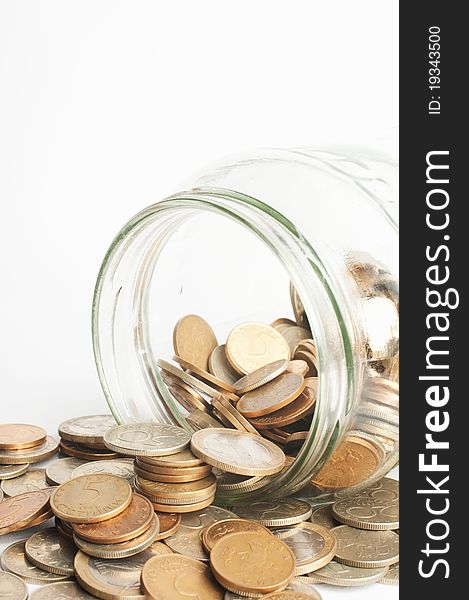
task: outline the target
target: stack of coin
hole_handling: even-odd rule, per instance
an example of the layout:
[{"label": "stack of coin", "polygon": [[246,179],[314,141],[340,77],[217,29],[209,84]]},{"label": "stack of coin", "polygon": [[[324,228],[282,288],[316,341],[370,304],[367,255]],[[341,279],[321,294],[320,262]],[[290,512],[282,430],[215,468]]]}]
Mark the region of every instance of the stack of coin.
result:
[{"label": "stack of coin", "polygon": [[58,430],[60,438],[59,445],[60,451],[62,455],[86,461],[97,461],[118,459],[118,453],[109,450],[104,443],[103,437],[105,432],[116,424],[114,417],[111,415],[89,415],[70,419],[60,424]]},{"label": "stack of coin", "polygon": [[85,475],[74,478],[59,486],[51,496],[51,508],[58,521],[57,528],[61,536],[67,538],[71,536],[76,546],[84,553],[99,558],[122,558],[134,555],[148,548],[159,536],[159,521],[150,502],[142,496],[134,493],[128,481],[115,475],[106,473],[99,473],[94,475]]}]

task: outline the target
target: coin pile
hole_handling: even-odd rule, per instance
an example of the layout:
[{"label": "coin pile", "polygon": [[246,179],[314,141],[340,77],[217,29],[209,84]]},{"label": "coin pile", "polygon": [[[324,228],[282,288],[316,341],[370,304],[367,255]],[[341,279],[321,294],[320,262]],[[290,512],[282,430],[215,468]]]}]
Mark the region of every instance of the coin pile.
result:
[{"label": "coin pile", "polygon": [[110,450],[104,443],[103,437],[105,432],[116,424],[113,415],[91,415],[70,419],[60,424],[58,431],[60,437],[59,446],[62,455],[86,461],[97,461],[118,459],[119,454]]}]

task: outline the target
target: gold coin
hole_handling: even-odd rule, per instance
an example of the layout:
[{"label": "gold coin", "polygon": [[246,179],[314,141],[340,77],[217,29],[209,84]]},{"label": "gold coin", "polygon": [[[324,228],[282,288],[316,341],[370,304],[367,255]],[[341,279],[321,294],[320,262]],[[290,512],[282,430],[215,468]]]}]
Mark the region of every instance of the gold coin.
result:
[{"label": "gold coin", "polygon": [[52,464],[47,467],[45,474],[46,482],[53,486],[62,484],[71,479],[74,471],[80,466],[88,463],[80,459],[72,457],[55,460]]},{"label": "gold coin", "polygon": [[217,492],[223,492],[236,491],[240,490],[251,491],[263,486],[266,481],[264,477],[260,476],[248,477],[231,473],[222,472],[220,476],[217,477]]},{"label": "gold coin", "polygon": [[5,480],[1,482],[1,488],[5,495],[10,497],[25,493],[44,489],[50,487],[46,479],[46,469],[32,469],[24,474],[14,479]]},{"label": "gold coin", "polygon": [[280,500],[268,501],[257,501],[247,505],[240,506],[236,508],[239,517],[255,521],[267,527],[283,527],[296,524],[306,520],[312,515],[312,508],[307,502],[293,498],[285,498]]},{"label": "gold coin", "polygon": [[162,377],[168,387],[169,392],[182,407],[189,412],[197,409],[208,413],[210,409],[210,405],[207,401],[198,391],[186,384],[182,380],[174,381],[174,380],[170,383],[169,379],[163,375],[165,371],[162,371]]},{"label": "gold coin", "polygon": [[[251,424],[260,429],[283,427],[296,422],[313,412],[316,401],[316,389],[317,385],[307,384],[300,395],[292,402],[279,410],[263,416],[251,419]],[[313,380],[317,383],[317,378],[308,378],[310,381]]]},{"label": "gold coin", "polygon": [[298,292],[292,283],[290,283],[290,297],[293,310],[297,324],[309,328],[308,320],[304,306]]},{"label": "gold coin", "polygon": [[286,371],[296,373],[304,377],[308,375],[309,370],[309,366],[307,362],[299,359],[295,359],[290,361]]},{"label": "gold coin", "polygon": [[30,448],[40,446],[44,444],[46,440],[47,434],[43,428],[32,425],[24,424],[0,424],[0,449],[5,450],[17,450]]},{"label": "gold coin", "polygon": [[337,541],[336,557],[336,561],[351,566],[370,568],[388,566],[399,561],[399,537],[394,531],[373,531],[356,529],[347,525],[341,525],[331,530]]},{"label": "gold coin", "polygon": [[323,489],[335,489],[351,487],[367,480],[378,469],[380,462],[380,454],[374,445],[368,441],[355,436],[350,436],[345,438],[341,443],[334,451],[329,459],[319,472],[312,480],[313,484]]},{"label": "gold coin", "polygon": [[390,585],[399,585],[399,561],[389,567],[389,569],[385,575],[380,579],[379,578],[379,583]]},{"label": "gold coin", "polygon": [[287,544],[295,556],[296,562],[295,575],[300,575],[314,571],[324,566],[333,559],[336,547],[336,541],[334,536],[324,527],[307,522],[303,522],[293,527],[278,529],[274,529],[272,533]]},{"label": "gold coin", "polygon": [[173,513],[167,513],[161,512],[157,514],[160,525],[160,530],[158,535],[157,540],[165,539],[175,533],[179,527],[181,523],[181,514]]},{"label": "gold coin", "polygon": [[202,545],[201,538],[201,534],[204,529],[212,524],[222,520],[239,518],[234,513],[225,509],[212,505],[201,510],[182,515],[181,524],[177,531],[171,536],[164,541],[171,549],[178,553],[203,561],[208,561],[209,558]]},{"label": "gold coin", "polygon": [[138,467],[155,475],[161,474],[162,475],[182,477],[186,476],[190,478],[193,477],[193,480],[199,479],[207,476],[211,474],[212,470],[210,466],[203,463],[199,465],[191,467],[174,467],[160,466],[145,462],[137,458],[135,461],[135,466]]},{"label": "gold coin", "polygon": [[238,411],[246,417],[251,418],[263,416],[279,410],[294,401],[303,391],[305,387],[305,380],[302,376],[288,372],[281,375],[272,381],[255,390],[248,392],[241,397],[237,404]]},{"label": "gold coin", "polygon": [[239,379],[234,385],[234,391],[238,394],[244,394],[262,386],[271,381],[283,373],[289,366],[289,361],[283,359],[265,365],[246,375]]},{"label": "gold coin", "polygon": [[26,584],[16,575],[4,571],[0,571],[0,590],[2,590],[2,597],[8,600],[27,600],[28,596],[28,590]]},{"label": "gold coin", "polygon": [[347,587],[352,587],[368,585],[381,580],[384,575],[388,572],[389,567],[367,568],[354,567],[342,564],[334,560],[309,575],[318,583],[323,583],[331,585]]},{"label": "gold coin", "polygon": [[21,540],[14,543],[7,547],[2,554],[0,560],[2,568],[6,571],[13,573],[21,578],[25,583],[29,583],[35,585],[44,585],[44,584],[69,580],[70,576],[54,574],[35,567],[26,557],[25,552],[25,541]]},{"label": "gold coin", "polygon": [[282,325],[295,326],[297,325],[297,322],[292,320],[288,318],[278,318],[271,323],[270,326],[276,329],[282,326]]},{"label": "gold coin", "polygon": [[116,419],[111,415],[89,415],[70,419],[60,424],[58,431],[59,435],[64,439],[90,447],[103,447],[103,435],[108,429],[116,425]]},{"label": "gold coin", "polygon": [[203,461],[194,455],[188,448],[175,454],[157,457],[138,457],[137,462],[144,464],[148,464],[156,467],[175,468],[196,467],[204,465]]},{"label": "gold coin", "polygon": [[202,509],[211,505],[215,499],[215,495],[213,495],[208,498],[202,501],[195,502],[188,504],[180,504],[180,503],[172,505],[165,504],[151,501],[155,511],[173,513],[171,512],[182,513],[190,513],[198,511]]},{"label": "gold coin", "polygon": [[174,354],[173,360],[179,364],[180,366],[189,371],[194,375],[208,383],[216,386],[216,387],[231,393],[234,393],[234,386],[223,380],[216,377],[209,372],[199,368],[198,366]]},{"label": "gold coin", "polygon": [[294,575],[295,561],[293,553],[285,543],[270,534],[262,534],[258,532],[237,532],[224,536],[217,541],[212,549],[210,556],[211,567],[216,579],[227,589],[234,592],[261,593],[269,593],[286,587]]},{"label": "gold coin", "polygon": [[136,463],[135,468],[135,473],[141,478],[152,481],[174,483],[186,483],[203,479],[211,474],[211,470],[210,466],[195,468],[191,470],[188,468],[182,468],[174,470],[170,473],[165,473],[146,470]]},{"label": "gold coin", "polygon": [[71,480],[58,487],[54,492],[50,500],[52,510],[56,516],[65,521],[76,523],[90,523],[103,521],[118,515],[130,504],[132,497],[132,489],[126,480],[111,474],[98,474],[94,475],[85,475]]},{"label": "gold coin", "polygon": [[89,448],[76,443],[61,439],[59,446],[61,453],[67,456],[78,458],[85,461],[92,461],[113,460],[118,458],[118,453],[111,451],[107,448],[102,449],[100,448]]},{"label": "gold coin", "polygon": [[208,362],[208,367],[211,374],[224,381],[232,385],[239,379],[239,375],[231,366],[226,356],[225,344],[215,347],[210,356]]},{"label": "gold coin", "polygon": [[122,454],[132,456],[160,456],[174,454],[184,449],[189,445],[190,439],[189,433],[180,427],[174,425],[149,422],[142,423],[133,423],[118,425],[108,430],[104,436],[104,440],[107,447]]},{"label": "gold coin", "polygon": [[144,565],[151,557],[172,552],[160,542],[156,542],[143,551],[135,555],[117,560],[97,558],[88,556],[81,551],[77,553],[74,564],[77,579],[82,587],[94,596],[107,600],[146,600],[141,588],[141,573]]},{"label": "gold coin", "polygon": [[218,397],[222,394],[235,402],[238,400],[238,396],[227,391],[210,386],[196,377],[195,377],[189,373],[162,359],[158,359],[157,364],[160,368],[177,377],[185,383],[206,395],[212,398],[214,397]]},{"label": "gold coin", "polygon": [[314,595],[294,591],[285,590],[283,591],[277,592],[264,596],[264,598],[274,600],[321,600],[321,596],[318,592]]},{"label": "gold coin", "polygon": [[218,344],[216,337],[213,331],[206,321],[197,315],[187,315],[179,320],[176,325],[173,334],[173,341],[174,351],[177,355],[195,365],[204,371],[208,371],[208,360],[211,353]]},{"label": "gold coin", "polygon": [[0,464],[7,465],[34,463],[42,461],[54,455],[58,450],[58,442],[51,436],[47,436],[46,440],[42,445],[20,450],[0,450]]},{"label": "gold coin", "polygon": [[281,470],[285,461],[285,456],[281,449],[260,436],[235,430],[221,429],[204,429],[194,433],[191,440],[191,449],[193,453],[209,464],[228,472],[253,476],[274,474]]},{"label": "gold coin", "polygon": [[262,323],[248,322],[236,326],[230,333],[227,339],[226,346],[226,355],[232,367],[238,372],[244,375],[250,373],[263,366],[272,362],[283,359],[290,360],[290,350],[288,344],[281,334],[272,327]]},{"label": "gold coin", "polygon": [[220,398],[214,398],[212,401],[212,405],[228,422],[230,427],[233,426],[240,431],[247,431],[254,434],[258,434],[257,430],[251,424],[228,400],[221,396]]},{"label": "gold coin", "polygon": [[27,471],[29,467],[28,463],[24,464],[12,465],[0,465],[0,481],[5,480],[12,479],[17,477],[23,474]]},{"label": "gold coin", "polygon": [[159,532],[159,523],[157,515],[153,514],[150,526],[148,529],[136,537],[124,542],[116,543],[104,543],[100,544],[96,543],[92,543],[82,539],[75,532],[73,539],[76,546],[83,552],[88,555],[104,559],[121,559],[138,554],[153,544],[157,539]]},{"label": "gold coin", "polygon": [[19,532],[33,528],[44,523],[50,519],[54,516],[51,509],[49,508],[43,510],[40,514],[31,521],[19,528],[15,530]]},{"label": "gold coin", "polygon": [[6,499],[0,503],[0,536],[12,532],[26,526],[49,509],[50,494],[44,490],[39,490],[22,494]]},{"label": "gold coin", "polygon": [[148,600],[185,600],[189,597],[198,597],[204,600],[223,600],[224,591],[214,580],[208,566],[194,559],[181,555],[171,554],[171,555],[155,557],[151,559],[144,565],[142,573],[142,585]]},{"label": "gold coin", "polygon": [[398,482],[391,479],[385,478],[351,498],[342,499],[335,502],[332,508],[333,517],[342,523],[361,529],[378,530],[399,529],[399,491]]},{"label": "gold coin", "polygon": [[160,499],[171,498],[177,499],[182,501],[189,498],[192,499],[203,500],[208,496],[214,494],[216,489],[216,478],[212,474],[202,479],[196,481],[185,483],[168,483],[153,481],[137,476],[136,479],[136,484],[140,490],[154,498],[157,503]]},{"label": "gold coin", "polygon": [[194,410],[190,414],[186,416],[186,421],[195,432],[200,429],[211,428],[220,428],[220,422],[216,419],[211,416],[200,411]]},{"label": "gold coin", "polygon": [[244,519],[225,519],[212,524],[202,530],[202,542],[205,549],[209,554],[216,542],[222,537],[231,533],[246,531],[255,532],[262,534],[269,534],[271,533],[267,528],[256,522]]},{"label": "gold coin", "polygon": [[37,567],[46,571],[60,575],[74,576],[73,562],[77,550],[74,544],[61,538],[57,533],[55,528],[48,528],[37,532],[28,539],[25,544],[25,551],[27,559]]}]

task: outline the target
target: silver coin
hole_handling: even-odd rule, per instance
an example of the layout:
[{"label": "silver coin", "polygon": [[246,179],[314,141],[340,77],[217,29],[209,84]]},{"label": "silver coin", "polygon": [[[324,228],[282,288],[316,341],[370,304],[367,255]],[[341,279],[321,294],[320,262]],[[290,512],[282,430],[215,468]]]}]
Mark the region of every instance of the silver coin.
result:
[{"label": "silver coin", "polygon": [[30,595],[29,600],[93,600],[97,599],[74,582],[62,582],[47,585],[36,590]]},{"label": "silver coin", "polygon": [[180,554],[206,562],[210,559],[203,547],[200,534],[205,527],[221,520],[228,519],[239,518],[237,515],[228,510],[211,505],[204,509],[191,513],[187,513],[182,515],[181,523],[176,532],[172,535],[163,540],[171,549]]},{"label": "silver coin", "polygon": [[237,507],[237,513],[239,517],[250,520],[254,520],[268,527],[281,527],[306,521],[312,515],[312,508],[307,502],[293,498],[288,498],[272,501],[260,501],[254,502],[248,505]]},{"label": "silver coin", "polygon": [[38,585],[69,580],[69,576],[55,574],[48,572],[36,567],[26,558],[25,551],[25,540],[13,543],[5,549],[0,559],[2,568],[15,574],[22,578],[24,582]]},{"label": "silver coin", "polygon": [[354,528],[347,525],[342,525],[332,529],[331,532],[335,536],[337,541],[336,558],[337,562],[351,566],[367,568],[382,567],[391,565],[399,561],[399,536],[392,531],[388,530],[382,531],[373,531]]},{"label": "silver coin", "polygon": [[325,566],[309,575],[316,583],[325,583],[332,585],[348,587],[363,586],[380,581],[387,573],[389,568],[388,566],[376,568],[365,568],[349,566],[345,565],[333,560]]},{"label": "silver coin", "polygon": [[26,600],[28,597],[28,589],[24,582],[17,576],[8,572],[0,571],[0,598],[7,600]]},{"label": "silver coin", "polygon": [[225,345],[223,344],[214,348],[208,360],[208,365],[210,373],[219,379],[233,385],[238,380],[240,376],[232,367],[228,361],[225,350]]},{"label": "silver coin", "polygon": [[46,479],[46,469],[31,469],[24,474],[12,479],[5,480],[1,482],[1,488],[6,496],[10,496],[10,497],[25,493],[41,490],[50,487]]},{"label": "silver coin", "polygon": [[40,531],[31,536],[26,542],[25,547],[26,558],[37,567],[46,571],[60,575],[68,575],[72,576],[74,573],[73,562],[77,550],[74,544],[60,536],[55,528],[48,528]]},{"label": "silver coin", "polygon": [[75,469],[82,465],[87,464],[87,461],[72,457],[68,457],[57,460],[47,467],[46,472],[46,479],[50,485],[60,485],[70,480]]},{"label": "silver coin", "polygon": [[51,436],[47,436],[46,442],[40,446],[26,449],[16,450],[0,450],[0,464],[6,465],[32,463],[43,461],[55,454],[58,449],[58,442]]},{"label": "silver coin", "polygon": [[0,465],[0,480],[6,480],[17,477],[23,474],[27,471],[29,467],[28,463],[24,464],[10,465]]},{"label": "silver coin", "polygon": [[149,423],[136,423],[120,425],[114,427],[108,430],[104,435],[104,441],[107,447],[115,451],[125,455],[136,456],[161,456],[173,454],[189,446],[190,440],[190,436],[188,432],[181,428],[174,425],[147,422]]},{"label": "silver coin", "polygon": [[116,425],[116,419],[111,415],[89,415],[70,419],[60,424],[59,429],[59,435],[65,439],[70,441],[85,444],[93,444],[102,443],[104,433],[109,429]]},{"label": "silver coin", "polygon": [[334,520],[331,510],[331,505],[322,505],[313,507],[311,516],[309,520],[311,522],[322,526],[328,529],[330,529],[338,525],[338,522]]},{"label": "silver coin", "polygon": [[387,585],[399,585],[399,562],[390,566],[388,571],[380,581],[378,582]]},{"label": "silver coin", "polygon": [[123,458],[117,459],[87,462],[74,470],[71,479],[84,475],[90,475],[103,473],[112,474],[123,478],[132,483],[135,477],[134,468],[134,460],[131,458]]}]

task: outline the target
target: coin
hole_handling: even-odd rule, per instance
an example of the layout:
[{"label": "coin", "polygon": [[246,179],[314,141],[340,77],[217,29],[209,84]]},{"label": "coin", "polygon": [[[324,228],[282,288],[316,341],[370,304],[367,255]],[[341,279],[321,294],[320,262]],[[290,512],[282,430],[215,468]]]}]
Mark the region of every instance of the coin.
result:
[{"label": "coin", "polygon": [[218,344],[215,334],[209,324],[202,318],[196,315],[186,315],[177,321],[173,334],[173,342],[174,352],[182,358],[194,364],[207,372],[208,366],[208,360],[211,353]]},{"label": "coin", "polygon": [[99,448],[89,448],[76,443],[61,439],[59,446],[61,453],[71,457],[79,458],[86,461],[105,460],[112,460],[118,458],[118,454],[106,448],[105,449]]},{"label": "coin", "polygon": [[338,525],[338,524],[334,519],[332,515],[331,506],[329,505],[321,505],[319,506],[313,506],[311,516],[309,520],[312,523],[320,525],[326,528],[326,529],[330,529]]},{"label": "coin", "polygon": [[0,503],[0,536],[21,528],[32,521],[46,510],[49,504],[50,494],[41,490],[21,494],[5,500]]},{"label": "coin", "polygon": [[160,512],[156,513],[158,517],[160,526],[160,530],[158,535],[157,540],[161,540],[166,538],[174,534],[177,530],[180,525],[181,521],[181,514],[173,513],[168,513]]},{"label": "coin", "polygon": [[157,467],[177,468],[184,467],[195,467],[204,465],[203,461],[194,455],[188,448],[177,453],[171,455],[155,457],[139,457],[138,461],[143,464],[148,464]]},{"label": "coin", "polygon": [[390,585],[399,585],[399,561],[389,567],[388,572],[384,576],[384,577],[379,580],[379,583]]},{"label": "coin", "polygon": [[59,535],[63,537],[68,540],[73,541],[73,531],[71,527],[67,522],[63,521],[62,521],[56,517],[55,516],[54,522],[55,520],[55,527]]},{"label": "coin", "polygon": [[251,433],[258,434],[257,430],[250,423],[231,403],[222,396],[219,398],[213,398],[212,403],[212,407],[217,410],[227,420],[230,427],[233,426],[240,431],[247,431]]},{"label": "coin", "polygon": [[220,379],[232,385],[239,379],[239,375],[231,366],[226,356],[225,345],[223,344],[214,348],[209,357],[208,362],[208,367],[210,372],[219,379]]},{"label": "coin", "polygon": [[[314,411],[316,400],[316,386],[310,383],[309,385],[305,386],[304,391],[291,403],[278,410],[267,415],[251,419],[251,424],[255,426],[257,429],[261,429],[283,427],[298,421]],[[317,383],[317,378],[307,378],[313,380]]]},{"label": "coin", "polygon": [[20,450],[0,450],[0,464],[7,465],[33,463],[39,462],[51,457],[58,451],[58,442],[51,436],[47,436],[46,440],[42,445]]},{"label": "coin", "polygon": [[133,482],[134,476],[133,466],[134,462],[132,458],[119,458],[119,459],[100,461],[94,461],[90,463],[86,463],[76,468],[72,474],[72,479],[83,475],[88,475],[104,473],[112,474],[120,477],[130,482]]},{"label": "coin", "polygon": [[169,391],[179,404],[186,410],[190,412],[196,409],[206,412],[210,411],[210,405],[204,397],[195,389],[185,383],[181,380],[173,381],[175,380],[170,381],[167,376],[164,376],[164,371],[162,371],[162,378],[168,386]]},{"label": "coin", "polygon": [[12,465],[0,465],[0,481],[15,478],[23,474],[27,471],[29,467],[28,463],[24,464]]},{"label": "coin", "polygon": [[212,505],[202,510],[182,515],[181,523],[175,534],[165,539],[165,543],[173,550],[178,553],[203,561],[208,561],[209,558],[202,544],[201,537],[201,532],[207,527],[219,521],[229,519],[237,519],[237,515],[230,511]]},{"label": "coin", "polygon": [[148,600],[184,600],[189,597],[200,598],[207,600],[223,600],[224,592],[213,578],[210,569],[202,563],[186,556],[171,554],[171,555],[155,557],[149,560],[144,566],[142,572],[142,585]]},{"label": "coin", "polygon": [[45,522],[53,517],[53,514],[49,506],[43,510],[40,514],[31,521],[24,525],[15,531],[20,532],[37,526]]},{"label": "coin", "polygon": [[0,449],[7,450],[17,450],[30,448],[42,445],[46,441],[47,433],[43,428],[32,425],[24,424],[0,424]]},{"label": "coin", "polygon": [[189,445],[190,439],[188,432],[181,428],[174,425],[148,422],[146,423],[134,423],[119,425],[110,429],[105,433],[104,438],[106,446],[122,454],[133,456],[162,456],[176,453],[184,449]]},{"label": "coin", "polygon": [[191,449],[194,454],[208,463],[225,471],[245,475],[253,476],[274,474],[282,469],[285,461],[285,455],[276,445],[254,434],[226,429],[204,429],[194,433],[191,440]]},{"label": "coin", "polygon": [[390,565],[399,561],[399,536],[392,531],[373,531],[356,529],[347,525],[342,525],[331,529],[337,540],[336,560],[341,563],[353,566],[368,568],[381,567]]},{"label": "coin", "polygon": [[216,579],[227,589],[234,592],[259,593],[268,593],[284,588],[294,576],[295,560],[293,553],[285,543],[269,534],[261,534],[257,532],[237,532],[224,536],[217,541],[212,549],[210,556],[211,567]]},{"label": "coin", "polygon": [[91,447],[102,445],[104,432],[116,425],[115,418],[111,415],[88,415],[70,419],[60,424],[58,431],[59,435],[64,439]]},{"label": "coin", "polygon": [[73,531],[83,540],[98,544],[110,544],[123,542],[134,538],[146,531],[150,526],[152,522],[154,513],[153,508],[149,500],[138,494],[133,494],[132,499],[128,507],[118,515],[110,519],[98,523],[72,524]]},{"label": "coin", "polygon": [[228,398],[236,402],[238,400],[238,396],[227,391],[210,386],[196,377],[195,377],[189,373],[162,359],[157,359],[157,365],[163,370],[175,376],[185,383],[212,398],[217,397],[222,393]]},{"label": "coin", "polygon": [[246,531],[257,532],[263,534],[270,534],[270,531],[262,525],[256,522],[244,519],[237,519],[227,519],[216,522],[202,530],[202,543],[206,551],[209,553],[217,541],[224,536],[234,532]]},{"label": "coin", "polygon": [[367,585],[379,581],[388,571],[389,567],[368,568],[354,567],[345,565],[333,560],[323,567],[310,575],[316,582],[325,583],[331,585],[353,587]]},{"label": "coin", "polygon": [[295,400],[303,391],[305,387],[305,379],[301,376],[294,373],[290,373],[286,372],[275,379],[259,388],[245,394],[240,399],[237,404],[237,408],[246,418],[258,417],[272,413],[286,406]]},{"label": "coin", "polygon": [[96,558],[85,554],[81,551],[77,553],[74,564],[77,579],[82,587],[93,595],[106,600],[145,600],[140,583],[142,570],[145,563],[154,556],[159,555],[162,551],[171,553],[170,549],[162,548],[163,544],[154,542],[150,547],[135,555],[117,560]]},{"label": "coin", "polygon": [[307,362],[303,360],[299,359],[295,359],[290,361],[287,370],[289,372],[296,373],[304,377],[306,377],[309,371],[309,367]]},{"label": "coin", "polygon": [[1,597],[10,600],[27,600],[28,596],[28,589],[24,582],[17,576],[8,572],[0,571],[0,583]]},{"label": "coin", "polygon": [[315,596],[312,596],[309,594],[300,593],[293,591],[284,590],[284,591],[272,593],[263,597],[268,599],[277,600],[310,600],[315,597],[321,599],[321,597],[317,592]]},{"label": "coin", "polygon": [[220,422],[211,416],[200,411],[194,410],[190,414],[186,416],[186,422],[190,425],[193,430],[196,430],[208,428],[220,428]]},{"label": "coin", "polygon": [[11,572],[20,577],[26,583],[38,585],[69,580],[69,576],[54,574],[38,568],[28,561],[25,554],[25,541],[17,541],[6,548],[0,558],[1,565],[4,570]]},{"label": "coin", "polygon": [[336,541],[333,535],[324,527],[307,522],[303,522],[293,527],[272,530],[273,535],[285,542],[291,549],[295,557],[296,562],[295,575],[300,575],[314,571],[324,566],[333,559],[336,546]]},{"label": "coin", "polygon": [[261,501],[253,502],[249,505],[236,507],[237,513],[239,517],[256,521],[267,527],[281,527],[296,524],[306,520],[311,516],[312,508],[307,502],[293,498],[286,498],[273,501]]},{"label": "coin", "polygon": [[217,479],[217,491],[222,492],[236,491],[240,490],[251,491],[257,489],[265,484],[266,478],[261,476],[249,477],[239,475],[231,473],[222,473]]},{"label": "coin", "polygon": [[[290,582],[285,591],[290,591],[298,593],[306,594],[309,600],[322,600],[322,598],[318,591],[313,587],[311,580],[308,581],[309,577],[307,576],[297,576]],[[292,600],[296,600],[295,598]]]},{"label": "coin", "polygon": [[335,502],[332,508],[332,512],[335,518],[342,523],[361,529],[378,530],[399,529],[399,503],[398,482],[387,478],[385,482],[378,482],[378,486],[373,486],[364,490],[357,495],[351,498],[342,499]]},{"label": "coin", "polygon": [[24,474],[14,479],[5,480],[1,482],[1,488],[6,495],[11,497],[28,492],[35,491],[50,487],[46,480],[45,473],[46,473],[45,469],[31,469]]},{"label": "coin", "polygon": [[49,584],[34,591],[29,598],[31,600],[94,600],[96,597],[91,595],[74,582],[60,582],[58,583]]},{"label": "coin", "polygon": [[298,292],[292,283],[290,283],[290,297],[293,310],[297,324],[309,328],[308,320],[304,306]]},{"label": "coin", "polygon": [[283,373],[289,367],[289,361],[282,359],[271,363],[269,363],[242,377],[234,384],[234,391],[238,394],[244,394],[268,383]]},{"label": "coin", "polygon": [[176,504],[166,504],[162,502],[156,502],[152,501],[153,509],[154,507],[155,512],[166,512],[189,513],[194,512],[204,508],[212,504],[215,498],[214,494],[204,500],[195,502],[191,502],[190,504],[174,503]]},{"label": "coin", "polygon": [[187,483],[205,478],[211,474],[211,469],[209,465],[203,467],[187,468],[181,468],[177,470],[172,469],[172,472],[162,472],[161,470],[157,472],[153,469],[149,471],[140,467],[139,463],[135,463],[135,473],[140,477],[151,481],[168,482],[176,482]]},{"label": "coin", "polygon": [[234,386],[231,384],[211,374],[211,373],[200,368],[196,365],[174,354],[173,360],[179,364],[180,366],[189,371],[194,375],[211,384],[227,392],[234,393]]},{"label": "coin", "polygon": [[128,482],[114,475],[106,474],[98,474],[81,476],[63,484],[55,490],[50,500],[52,509],[55,515],[64,520],[75,523],[82,523],[99,522],[116,516],[124,510],[130,504],[132,497],[132,491]]},{"label": "coin", "polygon": [[281,359],[290,360],[290,350],[288,344],[282,335],[272,327],[262,323],[249,322],[238,325],[232,330],[228,336],[226,344],[226,353],[228,360],[233,368],[238,372],[242,374],[248,374],[265,365]]},{"label": "coin", "polygon": [[153,514],[151,523],[148,529],[136,537],[126,541],[117,543],[94,543],[86,541],[74,533],[73,540],[77,547],[83,552],[94,557],[106,559],[120,559],[135,555],[141,552],[153,544],[157,539],[159,532],[159,523],[157,515]]},{"label": "coin", "polygon": [[136,483],[139,489],[153,498],[155,498],[155,502],[159,502],[160,499],[173,498],[181,501],[181,503],[188,503],[188,499],[202,500],[209,496],[214,494],[216,489],[216,478],[212,475],[192,482],[184,483],[167,483],[148,480],[137,476]]},{"label": "coin", "polygon": [[48,528],[35,533],[25,542],[25,551],[27,559],[37,567],[45,571],[61,575],[68,575],[72,576],[74,574],[73,563],[76,552],[76,548],[74,544],[60,537],[54,528]]},{"label": "coin", "polygon": [[75,469],[76,469],[80,466],[88,463],[80,459],[70,457],[68,458],[58,459],[48,466],[45,472],[46,482],[53,486],[62,484],[70,480]]},{"label": "coin", "polygon": [[380,463],[380,453],[372,443],[356,436],[347,436],[334,451],[327,462],[312,480],[313,484],[324,489],[334,489],[351,487],[367,480],[377,469]]},{"label": "coin", "polygon": [[293,353],[298,344],[302,341],[306,339],[311,339],[311,332],[307,329],[303,327],[295,325],[296,326],[282,325],[277,327],[277,331],[279,331],[286,340],[289,346],[291,354]]}]

